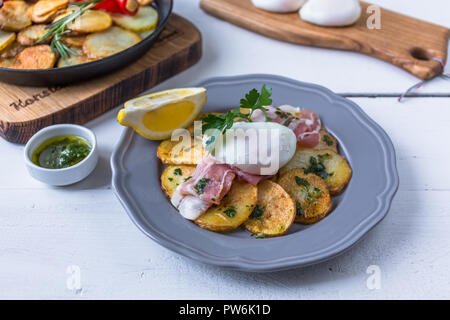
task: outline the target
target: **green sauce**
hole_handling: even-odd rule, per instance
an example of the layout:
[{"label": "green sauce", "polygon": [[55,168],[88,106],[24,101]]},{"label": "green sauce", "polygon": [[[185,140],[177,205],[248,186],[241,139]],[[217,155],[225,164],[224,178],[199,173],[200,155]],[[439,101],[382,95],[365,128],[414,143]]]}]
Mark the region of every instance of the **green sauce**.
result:
[{"label": "green sauce", "polygon": [[88,156],[92,147],[85,139],[77,136],[58,136],[49,139],[42,143],[34,152],[31,159],[33,163],[41,167],[51,169],[58,169],[72,166],[80,162]]}]

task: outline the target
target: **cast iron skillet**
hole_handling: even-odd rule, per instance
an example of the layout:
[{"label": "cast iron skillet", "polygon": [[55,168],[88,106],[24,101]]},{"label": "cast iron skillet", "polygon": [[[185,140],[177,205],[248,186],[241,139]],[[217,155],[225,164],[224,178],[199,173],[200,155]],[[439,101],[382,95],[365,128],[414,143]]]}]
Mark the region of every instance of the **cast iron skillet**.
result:
[{"label": "cast iron skillet", "polygon": [[155,0],[153,6],[158,12],[159,18],[158,25],[155,32],[137,44],[125,50],[111,56],[102,59],[87,63],[73,66],[38,70],[19,70],[7,68],[0,68],[0,81],[12,84],[31,86],[63,85],[85,80],[108,73],[135,61],[150,49],[165,26],[172,11],[173,0]]}]

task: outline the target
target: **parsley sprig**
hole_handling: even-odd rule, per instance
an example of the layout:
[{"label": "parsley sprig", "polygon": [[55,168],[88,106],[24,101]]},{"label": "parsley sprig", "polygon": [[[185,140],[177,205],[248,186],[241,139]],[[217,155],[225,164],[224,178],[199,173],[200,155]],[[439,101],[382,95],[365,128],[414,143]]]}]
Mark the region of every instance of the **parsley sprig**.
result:
[{"label": "parsley sprig", "polygon": [[[245,98],[240,99],[240,107],[229,111],[225,114],[219,115],[210,114],[203,119],[202,131],[203,135],[207,130],[212,129],[218,130],[223,134],[224,132],[232,127],[236,118],[241,118],[250,122],[252,122],[251,117],[256,110],[261,110],[264,114],[266,121],[271,121],[271,118],[267,114],[267,109],[264,107],[272,104],[271,93],[272,95],[272,89],[264,84],[261,89],[261,92],[254,88],[245,95]],[[212,136],[205,142],[207,150],[211,151],[213,148],[216,140],[214,136]],[[241,108],[250,110],[248,113],[241,112]]]},{"label": "parsley sprig", "polygon": [[72,50],[61,41],[62,37],[71,32],[67,28],[68,25],[73,22],[85,12],[104,0],[85,0],[87,1],[75,2],[70,3],[70,6],[76,6],[77,8],[71,13],[46,27],[49,31],[36,42],[41,43],[50,37],[53,37],[51,41],[50,46],[53,52],[56,50],[62,58],[66,59],[71,55],[77,55],[77,53]]}]

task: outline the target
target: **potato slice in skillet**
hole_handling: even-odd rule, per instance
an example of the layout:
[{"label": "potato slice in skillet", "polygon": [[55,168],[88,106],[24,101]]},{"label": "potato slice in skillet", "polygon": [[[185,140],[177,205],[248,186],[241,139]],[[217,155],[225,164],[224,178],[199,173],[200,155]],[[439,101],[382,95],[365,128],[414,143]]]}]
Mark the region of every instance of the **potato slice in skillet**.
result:
[{"label": "potato slice in skillet", "polygon": [[86,36],[84,35],[78,35],[76,36],[66,36],[61,39],[63,43],[69,46],[74,47],[82,48],[83,45],[86,39]]},{"label": "potato slice in skillet", "polygon": [[39,45],[35,46],[29,47],[20,52],[16,57],[14,61],[14,68],[21,69],[45,69],[52,68],[56,61],[56,55],[51,50],[50,46],[46,45]]},{"label": "potato slice in skillet", "polygon": [[19,31],[28,26],[32,23],[30,19],[26,14],[28,7],[25,1],[7,1],[3,3],[3,7],[0,10],[0,26],[2,30],[9,31]]},{"label": "potato slice in skillet", "polygon": [[295,208],[295,203],[286,191],[278,184],[269,180],[264,180],[258,184],[258,199],[256,205],[248,219],[244,223],[245,228],[257,237],[271,237],[280,236],[286,233],[294,221],[296,213]]},{"label": "potato slice in skillet", "polygon": [[105,31],[88,35],[84,44],[83,47],[84,52],[91,58],[103,58],[114,54],[124,50],[128,48],[141,41],[141,39],[136,33],[122,29],[122,28],[113,26]]},{"label": "potato slice in skillet", "polygon": [[62,67],[72,66],[89,62],[94,60],[88,58],[84,53],[81,48],[71,47],[69,48],[77,54],[78,55],[71,55],[67,58],[61,58],[58,60],[57,67],[61,68]]},{"label": "potato slice in skillet", "polygon": [[281,175],[294,168],[303,168],[305,173],[313,173],[321,177],[326,183],[331,195],[337,195],[344,189],[350,180],[352,175],[352,170],[347,161],[337,153],[331,150],[321,150],[302,148],[297,148],[297,149],[292,159],[283,167],[278,171]]},{"label": "potato slice in skillet", "polygon": [[[37,41],[41,38],[48,33],[49,30],[47,29],[45,24],[37,24],[28,27],[20,31],[17,36],[17,42],[25,46],[30,46],[36,44]],[[51,37],[48,37],[43,43],[48,43],[51,41]]]},{"label": "potato slice in skillet", "polygon": [[0,51],[4,50],[5,49],[13,43],[16,38],[16,34],[13,32],[7,32],[0,30]]},{"label": "potato slice in skillet", "polygon": [[[95,10],[87,10],[78,18],[72,22],[67,25],[67,29],[79,34],[99,32],[103,31],[107,29],[112,25],[112,21],[111,16],[107,13],[103,11]],[[65,17],[70,14],[75,10],[70,9],[65,11],[54,19],[53,22],[55,22]]]},{"label": "potato slice in skillet", "polygon": [[296,206],[296,211],[295,222],[303,224],[313,224],[324,218],[331,211],[332,203],[331,198],[326,184],[323,179],[311,173],[309,174],[304,174],[303,169],[298,168],[288,171],[279,178],[278,182],[283,189],[288,192],[288,193],[294,201]]},{"label": "potato slice in skillet", "polygon": [[146,6],[154,1],[155,0],[138,0],[139,5],[144,6]]},{"label": "potato slice in skillet", "polygon": [[19,53],[25,49],[26,48],[17,42],[14,42],[11,44],[6,48],[2,51],[0,53],[0,58],[6,59],[13,58]]},{"label": "potato slice in skillet", "polygon": [[161,179],[161,186],[166,195],[171,198],[173,194],[178,186],[191,178],[197,166],[193,166],[179,165],[180,166],[174,165],[176,166],[168,166],[163,172]]},{"label": "potato slice in skillet", "polygon": [[334,150],[332,151],[338,152],[338,143],[336,138],[332,135],[323,127],[322,127],[319,132],[320,136],[320,140],[319,144],[313,149],[323,149]]},{"label": "potato slice in skillet", "polygon": [[46,23],[51,21],[58,11],[64,9],[68,6],[69,2],[68,0],[40,0],[29,8],[27,11],[27,14],[31,20],[35,23]]},{"label": "potato slice in skillet", "polygon": [[210,207],[205,213],[195,220],[195,223],[202,228],[217,232],[226,232],[234,230],[247,220],[257,202],[258,188],[249,184],[234,180],[231,188],[227,195],[221,201],[220,205]]},{"label": "potato slice in skillet", "polygon": [[143,39],[147,38],[149,36],[154,33],[155,29],[152,29],[147,31],[141,32],[139,32],[138,35]]},{"label": "potato slice in skillet", "polygon": [[112,13],[112,18],[115,24],[116,24],[123,28],[136,32],[142,32],[154,29],[156,28],[158,21],[158,13],[154,8],[150,7],[140,7],[139,10],[135,16],[124,15],[119,13]]},{"label": "potato slice in skillet", "polygon": [[12,68],[12,67],[14,60],[13,58],[0,58],[0,68]]}]

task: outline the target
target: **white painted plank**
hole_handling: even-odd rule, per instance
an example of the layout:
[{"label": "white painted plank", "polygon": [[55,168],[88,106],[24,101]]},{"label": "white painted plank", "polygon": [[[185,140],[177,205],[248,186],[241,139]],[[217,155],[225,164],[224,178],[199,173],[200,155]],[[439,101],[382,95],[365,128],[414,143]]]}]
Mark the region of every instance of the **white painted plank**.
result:
[{"label": "white painted plank", "polygon": [[[345,254],[328,262],[300,270],[263,274],[248,274],[224,270],[200,264],[179,256],[161,247],[143,235],[132,223],[110,190],[110,169],[106,162],[122,129],[115,122],[116,109],[87,125],[96,132],[104,161],[87,180],[67,188],[51,188],[34,181],[26,174],[22,159],[23,147],[0,141],[2,177],[0,184],[0,298],[57,298],[80,299],[111,298],[147,298],[260,299],[361,298],[368,299],[391,298],[449,298],[450,240],[448,233],[450,225],[450,174],[447,163],[450,151],[445,147],[450,122],[449,99],[409,99],[403,104],[397,104],[393,98],[353,99],[389,133],[397,150],[400,179],[400,188],[388,216],[358,244]],[[381,290],[370,290],[366,287],[367,267],[374,264],[381,268]],[[68,275],[65,268],[76,264],[81,270],[81,290],[69,290],[66,286]]]},{"label": "white painted plank", "polygon": [[[254,73],[265,73],[281,75],[304,81],[320,84],[340,93],[402,93],[419,80],[406,72],[385,62],[360,54],[343,51],[315,48],[285,43],[264,37],[215,18],[204,13],[199,7],[199,1],[185,0],[175,1],[175,12],[191,20],[200,30],[203,36],[204,52],[202,60],[195,66],[181,74],[169,83],[194,83],[209,77]],[[450,0],[432,0],[428,1],[412,0],[377,0],[372,2],[387,8],[434,23],[450,27],[448,16],[450,9]],[[433,93],[450,94],[450,81],[437,78],[416,92],[419,93]]]}]

